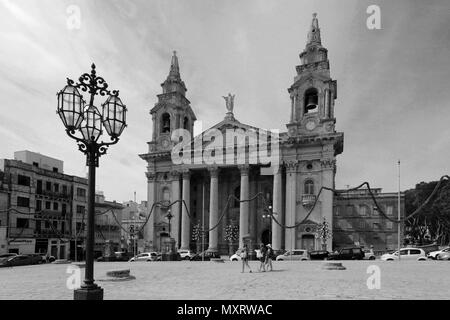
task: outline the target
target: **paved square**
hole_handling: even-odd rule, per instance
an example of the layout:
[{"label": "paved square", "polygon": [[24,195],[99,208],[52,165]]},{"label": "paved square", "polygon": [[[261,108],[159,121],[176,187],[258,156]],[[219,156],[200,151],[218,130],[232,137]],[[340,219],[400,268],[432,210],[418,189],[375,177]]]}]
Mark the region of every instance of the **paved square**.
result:
[{"label": "paved square", "polygon": [[[287,299],[291,300],[304,299],[448,299],[450,295],[450,279],[449,275],[450,261],[429,261],[421,262],[415,261],[387,262],[377,261],[341,261],[347,270],[322,270],[323,261],[313,261],[301,262],[295,261],[273,262],[275,271],[262,273],[256,272],[259,262],[250,261],[254,273],[241,273],[241,262],[192,262],[188,261],[174,262],[95,262],[95,278],[97,283],[104,288],[104,299],[148,299],[152,300],[165,299],[201,300],[216,299],[242,300],[253,299]],[[48,264],[8,268],[0,268],[0,299],[73,299],[73,291],[66,288],[66,282],[70,274],[66,273],[69,264]],[[106,270],[131,269],[131,275],[136,276],[135,280],[116,282],[98,281],[106,277]],[[380,289],[368,289],[367,280],[371,275],[366,269],[373,264],[380,268]],[[81,273],[84,278],[84,269]]]}]

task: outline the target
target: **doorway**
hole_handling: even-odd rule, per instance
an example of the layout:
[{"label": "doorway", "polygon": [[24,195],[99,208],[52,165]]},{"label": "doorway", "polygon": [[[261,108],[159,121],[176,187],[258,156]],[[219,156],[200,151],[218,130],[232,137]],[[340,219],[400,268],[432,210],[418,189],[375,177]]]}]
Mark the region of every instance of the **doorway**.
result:
[{"label": "doorway", "polygon": [[263,231],[261,235],[261,241],[264,245],[271,244],[271,233],[270,229],[267,229]]},{"label": "doorway", "polygon": [[315,250],[315,239],[314,235],[310,234],[304,234],[303,236],[302,234],[301,243],[302,247],[301,248],[306,250],[311,251]]}]

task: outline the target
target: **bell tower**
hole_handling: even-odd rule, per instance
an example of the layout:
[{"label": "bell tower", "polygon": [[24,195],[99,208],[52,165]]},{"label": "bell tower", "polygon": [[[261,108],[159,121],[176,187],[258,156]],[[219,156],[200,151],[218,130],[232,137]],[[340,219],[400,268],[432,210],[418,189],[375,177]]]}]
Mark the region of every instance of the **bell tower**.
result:
[{"label": "bell tower", "polygon": [[306,47],[300,55],[301,64],[296,67],[297,75],[295,76],[293,85],[288,89],[291,101],[291,114],[289,123],[287,125],[289,136],[293,137],[301,135],[328,133],[335,133],[334,101],[337,97],[336,92],[337,88],[336,81],[331,79],[328,55],[328,50],[322,46],[317,14],[314,13],[307,39]]},{"label": "bell tower", "polygon": [[150,147],[150,151],[155,150],[163,151],[172,149],[171,135],[174,130],[179,129],[187,129],[193,137],[193,128],[196,117],[190,105],[190,101],[185,96],[187,90],[185,84],[181,79],[178,58],[174,50],[171,61],[170,70],[167,78],[161,85],[163,92],[157,96],[158,100],[154,107],[151,109],[150,114],[152,115],[153,129],[152,141],[149,143]]}]

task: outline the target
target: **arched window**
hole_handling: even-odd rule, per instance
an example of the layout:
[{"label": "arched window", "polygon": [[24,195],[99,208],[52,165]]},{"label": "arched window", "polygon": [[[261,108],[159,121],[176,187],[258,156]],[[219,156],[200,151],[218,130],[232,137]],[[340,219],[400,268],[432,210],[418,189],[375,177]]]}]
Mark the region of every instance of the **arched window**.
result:
[{"label": "arched window", "polygon": [[183,127],[185,130],[189,130],[189,121],[188,117],[184,117],[183,123]]},{"label": "arched window", "polygon": [[314,195],[314,181],[309,179],[305,181],[304,186],[304,193],[310,195]]},{"label": "arched window", "polygon": [[313,113],[318,111],[318,93],[317,89],[313,88],[307,89],[304,95],[304,113]]},{"label": "arched window", "polygon": [[168,113],[164,113],[162,116],[161,121],[161,131],[162,133],[166,133],[170,132],[170,115]]}]

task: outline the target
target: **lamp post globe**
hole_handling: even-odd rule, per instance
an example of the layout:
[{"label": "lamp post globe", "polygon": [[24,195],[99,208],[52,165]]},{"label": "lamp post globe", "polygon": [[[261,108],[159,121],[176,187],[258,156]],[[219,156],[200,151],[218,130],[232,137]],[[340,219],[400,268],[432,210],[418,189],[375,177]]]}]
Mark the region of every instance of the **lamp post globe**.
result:
[{"label": "lamp post globe", "polygon": [[[85,73],[80,76],[77,83],[68,78],[67,84],[57,95],[57,111],[66,130],[66,134],[77,142],[79,150],[86,155],[86,164],[89,168],[88,179],[88,212],[86,242],[86,263],[84,285],[74,291],[74,300],[103,300],[103,289],[94,283],[94,266],[95,214],[94,210],[95,200],[95,171],[99,164],[99,157],[105,154],[109,146],[117,143],[121,134],[126,126],[126,109],[118,96],[119,90],[108,91],[108,85],[102,77],[97,76],[94,63],[92,64],[90,73]],[[103,114],[94,106],[95,95],[109,96],[103,105]],[[104,125],[109,137],[109,142],[98,142],[103,132]],[[85,100],[80,91],[86,92],[89,98]],[[87,106],[85,101],[90,101]]]}]

